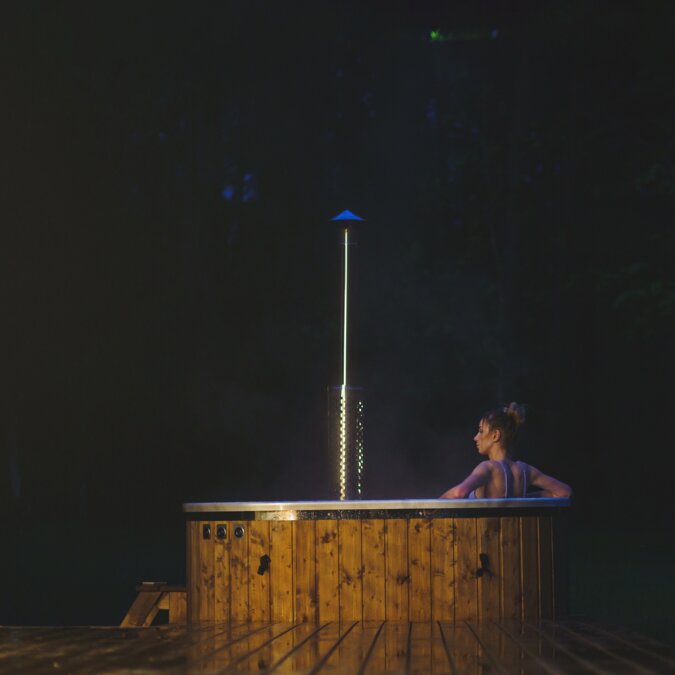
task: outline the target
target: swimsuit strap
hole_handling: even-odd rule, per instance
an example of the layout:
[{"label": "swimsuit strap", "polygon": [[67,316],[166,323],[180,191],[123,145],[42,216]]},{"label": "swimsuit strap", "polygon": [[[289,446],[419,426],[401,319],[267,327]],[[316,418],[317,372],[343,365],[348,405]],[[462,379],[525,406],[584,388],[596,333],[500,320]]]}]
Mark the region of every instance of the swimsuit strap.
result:
[{"label": "swimsuit strap", "polygon": [[504,473],[505,483],[505,493],[504,497],[508,499],[509,487],[508,474],[511,472],[507,470],[505,466],[504,467],[505,462],[503,461],[499,461],[499,463]]},{"label": "swimsuit strap", "polygon": [[522,462],[518,461],[516,463],[520,466],[523,477],[523,497],[524,499],[527,495],[527,473],[524,466]]}]

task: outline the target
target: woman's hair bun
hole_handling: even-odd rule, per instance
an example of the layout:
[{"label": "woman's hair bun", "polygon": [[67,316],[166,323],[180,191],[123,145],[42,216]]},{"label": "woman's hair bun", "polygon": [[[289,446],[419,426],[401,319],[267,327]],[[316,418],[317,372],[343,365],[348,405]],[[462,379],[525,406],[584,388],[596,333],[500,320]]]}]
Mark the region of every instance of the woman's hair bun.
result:
[{"label": "woman's hair bun", "polygon": [[512,417],[517,426],[523,425],[526,415],[526,407],[523,405],[512,401],[509,405],[504,408],[505,413]]}]

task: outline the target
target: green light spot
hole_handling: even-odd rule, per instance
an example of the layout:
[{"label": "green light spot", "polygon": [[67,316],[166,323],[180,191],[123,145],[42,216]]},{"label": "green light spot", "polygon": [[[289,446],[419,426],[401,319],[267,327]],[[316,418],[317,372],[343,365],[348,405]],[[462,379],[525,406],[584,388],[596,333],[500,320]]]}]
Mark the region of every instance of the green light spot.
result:
[{"label": "green light spot", "polygon": [[438,40],[440,36],[440,32],[436,30],[432,30],[430,33],[430,38],[433,42],[434,41]]}]

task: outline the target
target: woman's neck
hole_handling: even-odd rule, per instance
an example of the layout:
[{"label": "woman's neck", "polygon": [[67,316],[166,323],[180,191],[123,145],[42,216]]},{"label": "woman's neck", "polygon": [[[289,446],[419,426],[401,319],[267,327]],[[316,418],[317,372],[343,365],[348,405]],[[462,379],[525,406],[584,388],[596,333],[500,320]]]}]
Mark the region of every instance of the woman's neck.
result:
[{"label": "woman's neck", "polygon": [[502,461],[509,458],[508,453],[504,447],[500,445],[496,445],[489,448],[488,452],[488,456],[490,460],[495,461]]}]

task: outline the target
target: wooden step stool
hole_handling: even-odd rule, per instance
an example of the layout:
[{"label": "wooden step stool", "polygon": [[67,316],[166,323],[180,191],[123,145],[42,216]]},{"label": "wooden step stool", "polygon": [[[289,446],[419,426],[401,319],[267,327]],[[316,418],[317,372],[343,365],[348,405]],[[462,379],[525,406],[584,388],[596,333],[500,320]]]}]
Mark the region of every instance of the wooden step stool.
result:
[{"label": "wooden step stool", "polygon": [[187,615],[186,590],[184,586],[170,585],[165,582],[144,582],[136,586],[137,596],[120,624],[121,627],[130,627],[151,626],[159,610],[168,610],[169,617],[168,624],[185,624]]}]

